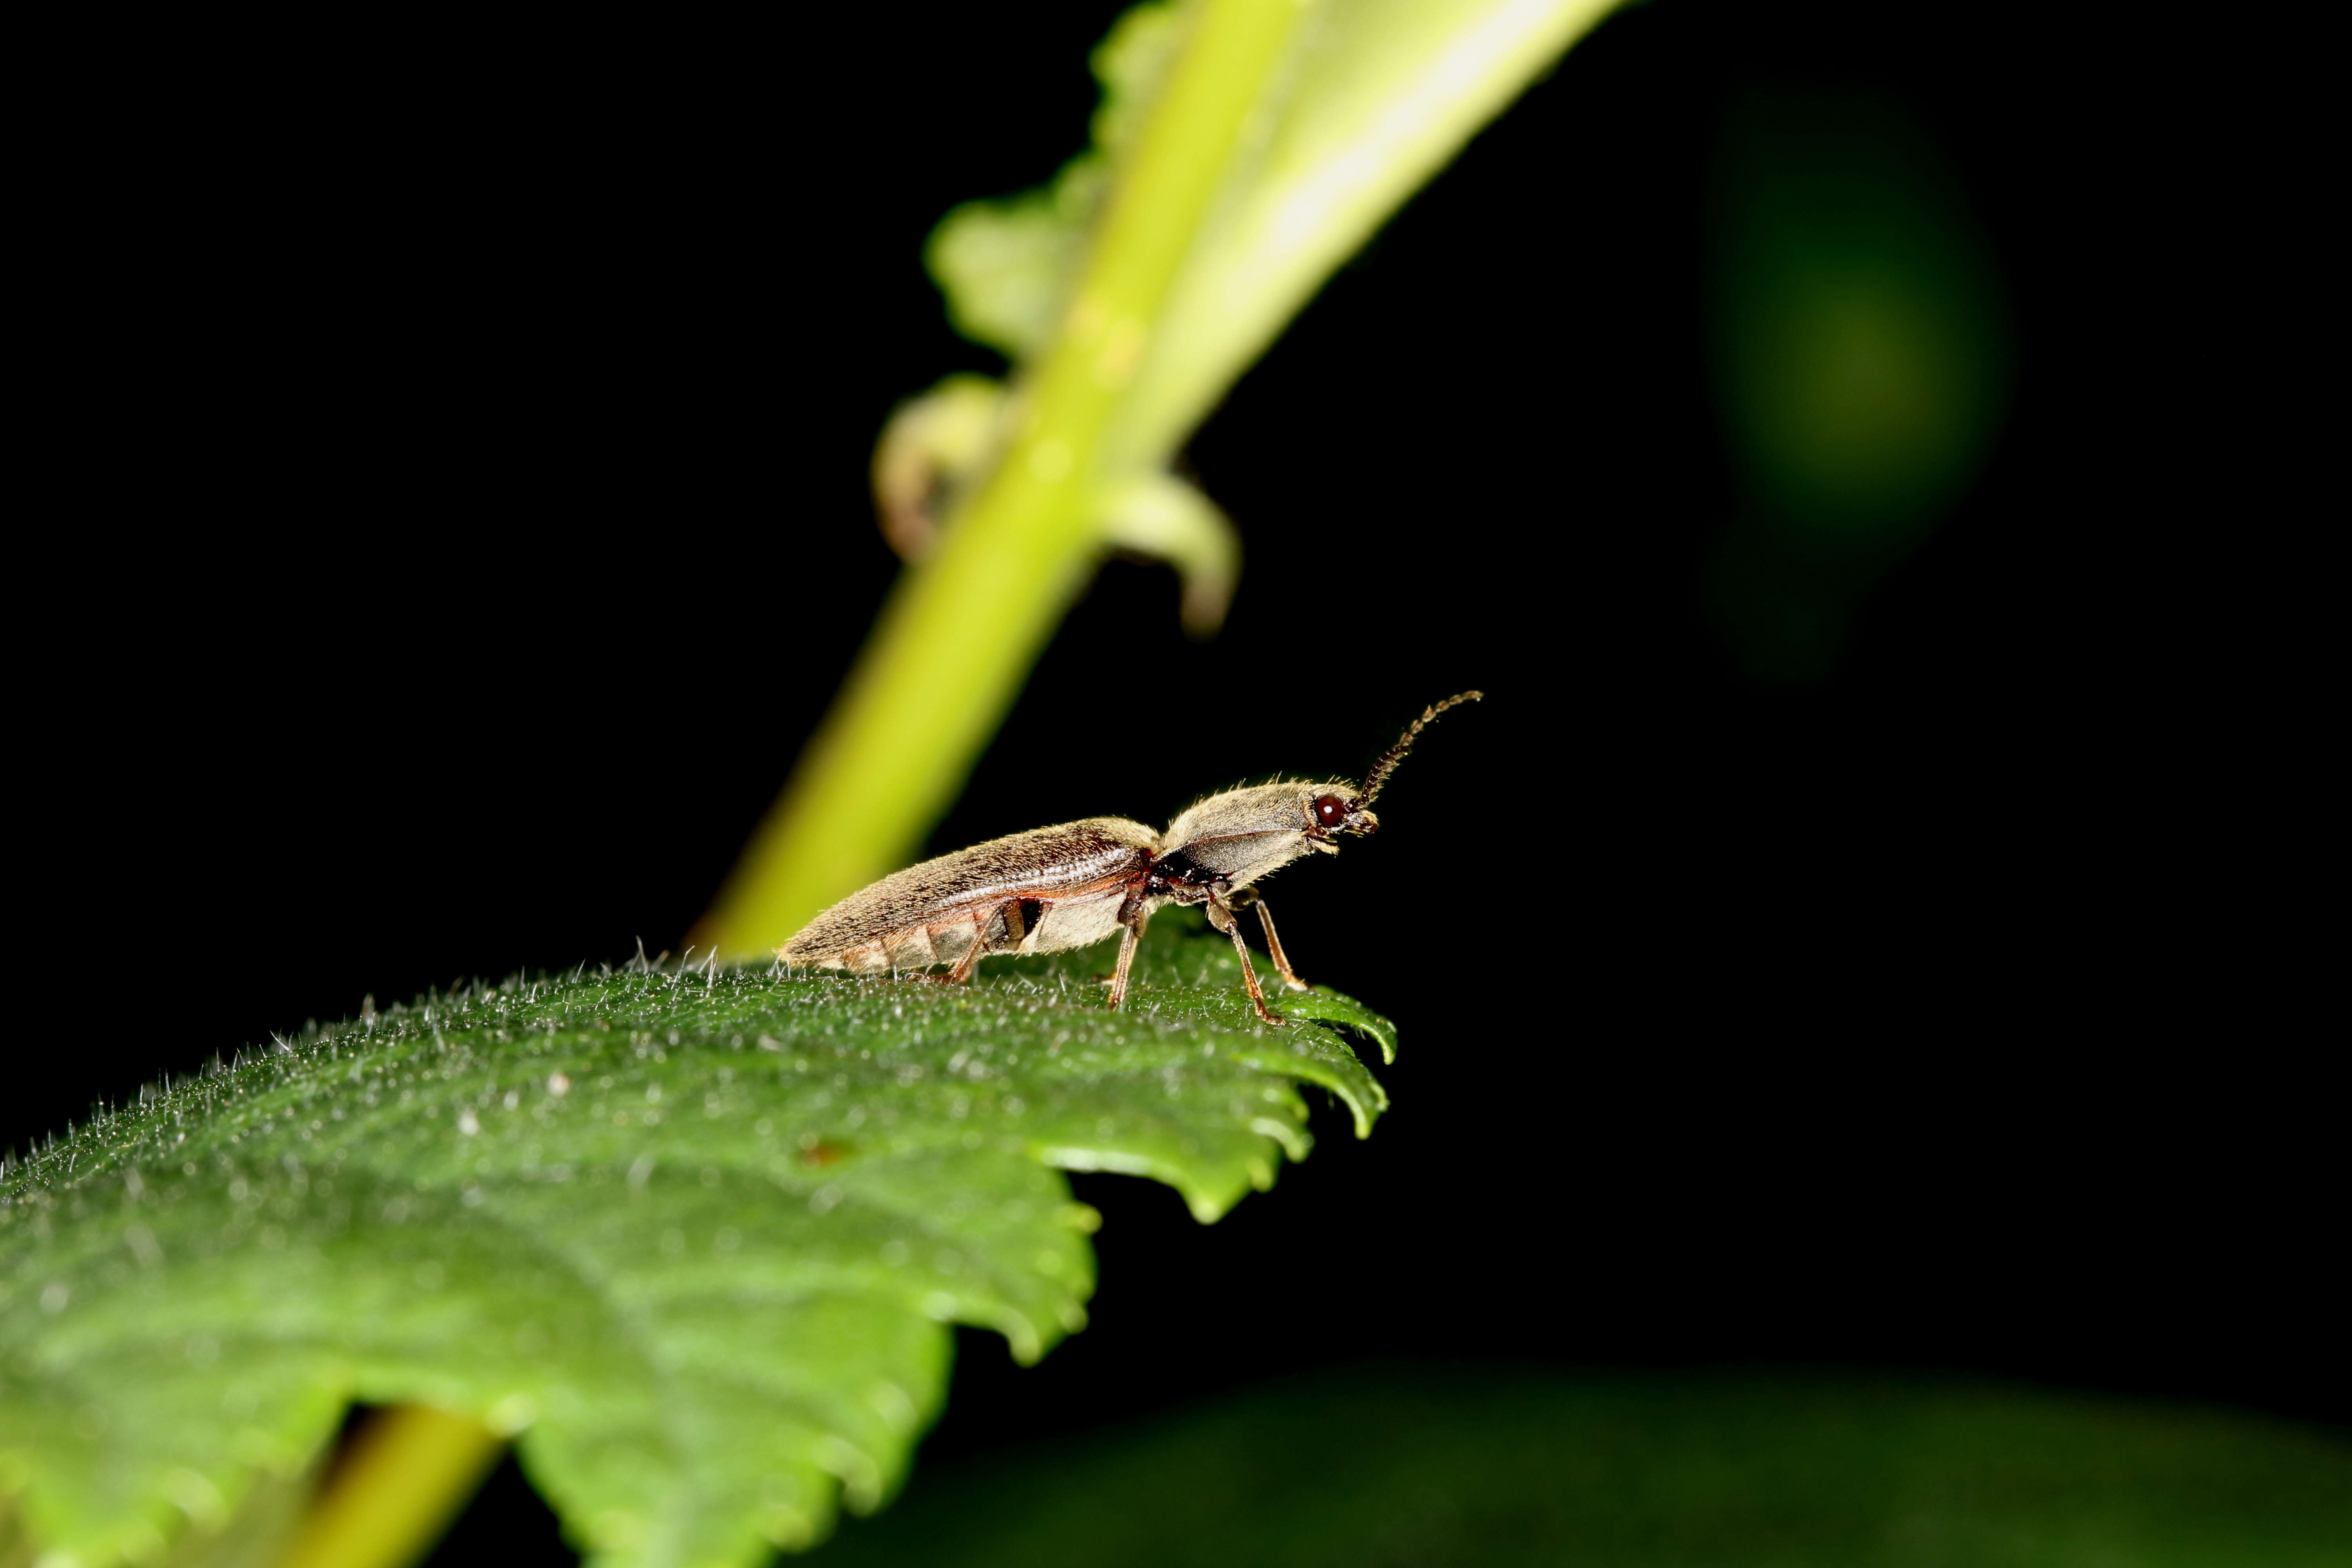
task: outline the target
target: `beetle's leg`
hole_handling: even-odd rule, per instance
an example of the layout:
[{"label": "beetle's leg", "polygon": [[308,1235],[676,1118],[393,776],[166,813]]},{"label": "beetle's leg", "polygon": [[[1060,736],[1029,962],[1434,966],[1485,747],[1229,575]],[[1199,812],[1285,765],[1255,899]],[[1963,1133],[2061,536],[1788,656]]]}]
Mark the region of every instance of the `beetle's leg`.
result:
[{"label": "beetle's leg", "polygon": [[991,915],[1004,911],[1012,921],[1018,921],[1017,905],[1007,905],[1003,911],[992,910],[973,921],[972,940],[949,973],[943,975],[931,973],[923,970],[901,972],[894,964],[892,972],[894,978],[940,984],[959,984],[968,983],[975,971],[978,960],[989,951],[986,938]]},{"label": "beetle's leg", "polygon": [[1268,1009],[1246,944],[1239,931],[1239,924],[1223,898],[1213,891],[1205,905],[1207,917],[1212,926],[1230,936],[1239,959],[1247,992],[1258,1017],[1267,1024],[1280,1024],[1283,1020]]},{"label": "beetle's leg", "polygon": [[985,937],[990,917],[984,914],[975,920],[971,944],[945,979],[948,984],[963,984],[969,981],[986,946]]},{"label": "beetle's leg", "polygon": [[1310,987],[1293,969],[1281,944],[1270,914],[1270,909],[1262,897],[1254,900],[1267,943],[1269,954],[1287,987],[1295,992],[1307,992]]},{"label": "beetle's leg", "polygon": [[1150,915],[1140,909],[1135,909],[1122,920],[1123,931],[1109,996],[1109,1005],[1112,1010],[1121,1010],[1128,989],[1134,955]]},{"label": "beetle's leg", "polygon": [[1259,915],[1268,946],[1269,954],[1287,987],[1299,993],[1311,989],[1292,967],[1282,946],[1270,913],[1270,907],[1255,886],[1241,889],[1226,901],[1230,909],[1235,911],[1255,908]]}]

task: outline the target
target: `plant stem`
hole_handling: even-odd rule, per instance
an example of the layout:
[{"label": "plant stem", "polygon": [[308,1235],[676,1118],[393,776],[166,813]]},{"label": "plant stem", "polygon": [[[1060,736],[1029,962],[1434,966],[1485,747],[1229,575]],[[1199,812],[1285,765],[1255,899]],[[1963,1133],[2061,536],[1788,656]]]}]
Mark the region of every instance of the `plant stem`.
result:
[{"label": "plant stem", "polygon": [[1161,303],[1303,7],[1294,0],[1202,0],[1189,35],[1118,179],[1059,335],[1019,392],[1024,412],[1002,462],[946,531],[934,556],[902,575],[859,662],[697,937],[733,957],[772,951],[819,909],[906,862],[954,797],[1062,616],[1094,568],[1104,521],[1095,500],[1102,434],[1150,345]]},{"label": "plant stem", "polygon": [[504,1441],[476,1419],[420,1405],[398,1405],[380,1411],[369,1420],[330,1477],[281,1562],[280,1568],[403,1568],[422,1559],[456,1518],[504,1450]]}]

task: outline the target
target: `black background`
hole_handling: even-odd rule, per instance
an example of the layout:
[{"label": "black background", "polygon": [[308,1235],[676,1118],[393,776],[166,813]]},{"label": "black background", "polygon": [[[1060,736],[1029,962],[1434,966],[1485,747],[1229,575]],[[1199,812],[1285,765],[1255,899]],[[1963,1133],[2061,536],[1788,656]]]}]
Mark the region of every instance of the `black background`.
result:
[{"label": "black background", "polygon": [[[1202,791],[1270,771],[1358,771],[1427,700],[1477,684],[1489,700],[1444,721],[1382,800],[1383,835],[1273,889],[1300,967],[1402,1021],[1394,1113],[1367,1144],[1319,1112],[1318,1154],[1212,1229],[1143,1182],[1079,1178],[1106,1217],[1094,1326],[1027,1372],[971,1332],[925,1465],[1149,1412],[1296,1367],[1381,1357],[1946,1368],[2352,1421],[2325,1266],[2342,1248],[2342,1135],[2321,1069],[2341,1037],[2296,1012],[2318,946],[2270,881],[2300,882],[2310,797],[2277,706],[2315,512],[2276,501],[2294,397],[2254,363],[2297,308],[2291,277],[2252,298],[2208,267],[2282,243],[2213,132],[2230,66],[2158,61],[2084,17],[1661,1],[1610,21],[1344,270],[1192,444],[1189,467],[1243,529],[1249,560],[1225,634],[1188,643],[1167,572],[1114,562],[1066,623],[933,847],[1101,812],[1161,820]],[[57,473],[16,574],[20,962],[37,981],[0,1129],[16,1146],[165,1070],[434,984],[677,946],[790,766],[895,574],[864,491],[869,444],[895,400],[992,357],[950,335],[918,252],[954,201],[1037,184],[1078,146],[1094,94],[1082,61],[1115,5],[838,16],[824,35],[667,20],[478,36],[412,20],[375,37],[186,39],[221,67],[142,119],[70,128],[104,177],[61,187],[39,317],[70,346],[46,374]],[[1876,586],[1832,677],[1793,688],[1745,676],[1706,611],[1706,563],[1738,503],[1706,376],[1702,199],[1727,105],[1758,85],[1900,102],[1945,158],[2000,257],[2019,342],[2016,393],[1998,450],[1958,511]],[[454,1542],[557,1538],[509,1465]]]}]

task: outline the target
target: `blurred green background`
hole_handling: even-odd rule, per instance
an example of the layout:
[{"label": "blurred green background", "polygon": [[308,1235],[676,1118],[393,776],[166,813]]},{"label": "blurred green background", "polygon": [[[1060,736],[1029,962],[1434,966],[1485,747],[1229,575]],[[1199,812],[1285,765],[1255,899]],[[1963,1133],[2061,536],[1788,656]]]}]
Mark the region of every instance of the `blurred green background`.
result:
[{"label": "blurred green background", "polygon": [[2352,1448],[2316,1435],[2229,1414],[1965,1384],[1783,1374],[1575,1377],[1539,1365],[1511,1369],[1395,1365],[1292,1381],[1080,1441],[1037,1445],[935,1478],[883,1517],[852,1523],[813,1560],[827,1568],[1084,1568],[1087,1565],[1459,1568],[1604,1563],[1615,1568],[2271,1568],[2352,1563]]}]

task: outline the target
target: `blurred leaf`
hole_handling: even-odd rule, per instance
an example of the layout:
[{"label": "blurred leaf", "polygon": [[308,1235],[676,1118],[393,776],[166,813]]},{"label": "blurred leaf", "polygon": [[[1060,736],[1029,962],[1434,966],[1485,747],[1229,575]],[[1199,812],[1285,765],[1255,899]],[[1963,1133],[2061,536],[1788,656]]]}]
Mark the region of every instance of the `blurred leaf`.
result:
[{"label": "blurred leaf", "polygon": [[2342,1568],[2352,1563],[2352,1446],[2338,1438],[2242,1416],[1964,1384],[1789,1378],[1570,1377],[1555,1373],[1402,1370],[1319,1380],[1228,1400],[1135,1430],[1010,1456],[931,1479],[890,1516],[850,1528],[815,1558],[825,1568],[1084,1568],[1112,1563],[1126,1568],[1489,1568],[1581,1563],[1635,1568]]},{"label": "blurred leaf", "polygon": [[1084,261],[1087,237],[1110,181],[1114,162],[1132,142],[1136,127],[1166,74],[1183,35],[1183,18],[1175,4],[1144,4],[1124,14],[1090,58],[1103,96],[1092,121],[1092,146],[1065,167],[1051,185],[1013,197],[968,203],[950,212],[927,243],[926,260],[944,295],[956,331],[1017,361],[1036,354],[1050,342]]},{"label": "blurred leaf", "polygon": [[971,988],[675,968],[480,987],[342,1026],[143,1096],[11,1166],[0,1186],[0,1480],[39,1539],[86,1562],[151,1553],[189,1517],[210,1525],[231,1515],[261,1472],[300,1468],[352,1399],[436,1405],[521,1434],[520,1458],[579,1542],[617,1563],[740,1563],[824,1534],[839,1495],[871,1510],[899,1484],[913,1440],[941,1404],[954,1321],[998,1329],[1025,1362],[1086,1321],[1092,1219],[1052,1167],[1130,1171],[1172,1184],[1206,1222],[1307,1149],[1299,1082],[1332,1089],[1366,1133],[1386,1100],[1339,1031],[1393,1041],[1385,1021],[1328,992],[1289,999],[1290,1026],[1267,1029],[1251,1016],[1230,944],[1176,921],[1145,944],[1127,1011],[1106,1010],[1089,952],[1018,962]]},{"label": "blurred leaf", "polygon": [[[1306,8],[1257,112],[1193,236],[1126,396],[1112,458],[1118,465],[1161,465],[1332,273],[1481,128],[1613,7],[1614,0],[1471,0],[1439,6],[1417,0],[1323,0]],[[926,256],[959,331],[1020,361],[1045,349],[1075,294],[1089,227],[1181,37],[1183,7],[1152,3],[1127,12],[1093,57],[1103,96],[1091,146],[1045,189],[955,208],[934,234]]]}]

